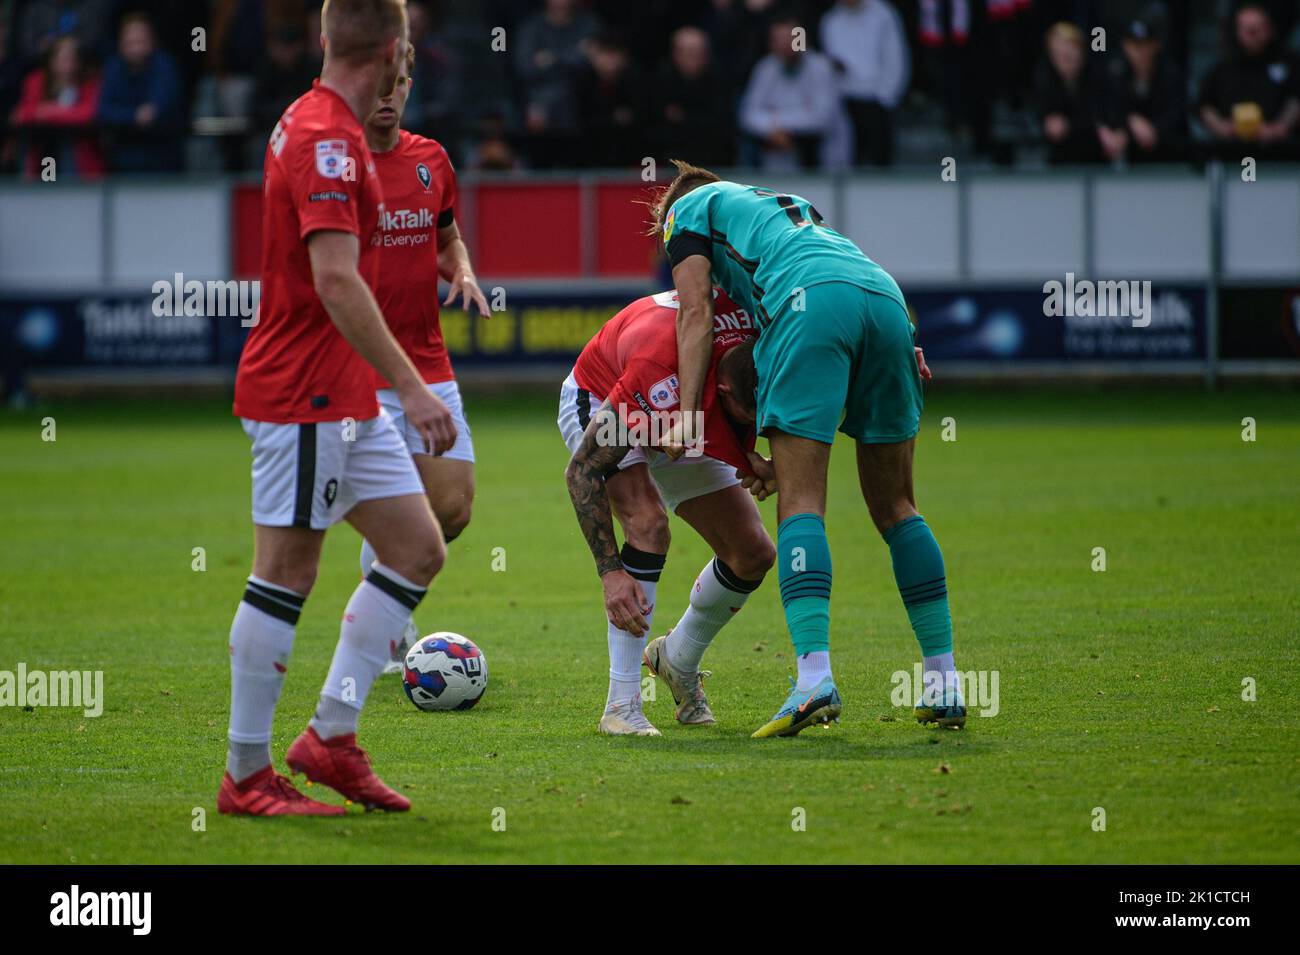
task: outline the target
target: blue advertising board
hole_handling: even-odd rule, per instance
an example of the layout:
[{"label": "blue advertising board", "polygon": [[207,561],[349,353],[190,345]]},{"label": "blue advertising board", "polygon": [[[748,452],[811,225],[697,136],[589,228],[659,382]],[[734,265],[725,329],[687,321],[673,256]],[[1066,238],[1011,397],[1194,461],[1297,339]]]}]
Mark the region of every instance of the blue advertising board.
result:
[{"label": "blue advertising board", "polygon": [[[1126,315],[1051,314],[1040,289],[919,290],[908,296],[920,342],[932,361],[969,360],[988,362],[1147,362],[1201,360],[1206,354],[1206,295],[1202,288],[1156,285],[1144,300],[1142,318]],[[38,368],[139,368],[234,367],[247,330],[239,316],[214,317],[204,314],[159,316],[152,295],[48,296],[0,299],[0,371],[8,378]],[[486,320],[451,307],[443,310],[443,334],[457,365],[570,361],[606,320],[627,303],[653,289],[629,288],[598,291],[537,291],[506,293],[506,308]]]},{"label": "blue advertising board", "polygon": [[1099,309],[1062,308],[1065,314],[1045,314],[1054,311],[1042,290],[1007,289],[999,290],[922,291],[909,295],[909,303],[918,331],[918,341],[931,361],[960,360],[1014,363],[1028,361],[1065,362],[1073,361],[1106,362],[1205,360],[1207,351],[1205,290],[1199,287],[1151,286],[1149,302],[1142,294],[1142,313],[1132,308],[1112,310],[1128,314],[1096,314]]}]

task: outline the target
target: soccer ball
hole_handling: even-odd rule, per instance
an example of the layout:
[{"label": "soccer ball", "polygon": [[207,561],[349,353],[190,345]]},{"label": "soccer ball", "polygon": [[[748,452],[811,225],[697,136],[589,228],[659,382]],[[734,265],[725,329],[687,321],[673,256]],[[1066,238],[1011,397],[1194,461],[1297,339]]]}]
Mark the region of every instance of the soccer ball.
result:
[{"label": "soccer ball", "polygon": [[408,697],[419,709],[429,711],[464,710],[473,707],[484,693],[488,679],[486,659],[476,644],[464,636],[450,632],[437,632],[421,638],[407,652],[403,673],[403,687]]}]

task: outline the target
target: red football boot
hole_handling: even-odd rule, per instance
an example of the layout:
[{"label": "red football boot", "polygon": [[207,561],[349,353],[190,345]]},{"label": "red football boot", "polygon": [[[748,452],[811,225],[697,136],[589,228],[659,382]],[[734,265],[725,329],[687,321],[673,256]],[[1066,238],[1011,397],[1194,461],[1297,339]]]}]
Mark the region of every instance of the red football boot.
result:
[{"label": "red football boot", "polygon": [[355,734],[348,734],[323,741],[310,725],[287,750],[285,759],[293,773],[303,773],[313,782],[329,786],[350,800],[371,809],[399,812],[410,810],[409,800],[383,783],[372,771],[368,754],[357,745]]},{"label": "red football boot", "polygon": [[263,816],[298,815],[333,816],[346,815],[345,808],[316,801],[304,796],[284,777],[278,774],[269,765],[237,785],[228,772],[224,774],[219,791],[217,803],[218,811],[224,814]]}]

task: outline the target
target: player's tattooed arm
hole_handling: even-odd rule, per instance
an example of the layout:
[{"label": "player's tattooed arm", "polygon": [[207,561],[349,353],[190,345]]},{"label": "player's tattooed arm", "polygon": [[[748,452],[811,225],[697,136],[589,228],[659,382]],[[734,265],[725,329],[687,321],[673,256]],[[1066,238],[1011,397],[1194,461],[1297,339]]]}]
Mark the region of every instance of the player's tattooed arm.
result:
[{"label": "player's tattooed arm", "polygon": [[624,457],[631,450],[630,446],[617,443],[619,429],[606,423],[616,414],[607,401],[591,419],[579,447],[574,453],[565,472],[566,482],[577,518],[601,576],[613,570],[621,570],[623,566],[615,535],[611,506],[605,486],[605,477]]}]

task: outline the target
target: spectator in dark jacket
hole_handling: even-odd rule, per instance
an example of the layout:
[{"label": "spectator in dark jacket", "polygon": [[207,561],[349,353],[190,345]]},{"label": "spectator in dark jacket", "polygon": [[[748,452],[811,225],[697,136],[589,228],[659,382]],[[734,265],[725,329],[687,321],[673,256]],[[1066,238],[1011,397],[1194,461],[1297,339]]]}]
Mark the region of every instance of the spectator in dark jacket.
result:
[{"label": "spectator in dark jacket", "polygon": [[708,4],[700,3],[699,24],[709,36],[713,59],[722,75],[729,78],[738,87],[732,92],[738,96],[742,85],[760,59],[768,53],[769,41],[768,22],[776,14],[774,0],[709,0]]},{"label": "spectator in dark jacket", "polygon": [[597,37],[590,45],[590,67],[580,75],[576,88],[579,120],[584,139],[581,155],[574,158],[589,166],[610,167],[640,163],[646,148],[642,138],[646,114],[644,86],[639,73],[631,61],[629,50],[620,36],[608,33]]},{"label": "spectator in dark jacket", "polygon": [[259,67],[255,81],[252,106],[255,134],[260,141],[267,139],[286,108],[309,89],[316,74],[307,55],[307,40],[300,30],[286,24],[275,31],[267,43],[267,55]]},{"label": "spectator in dark jacket", "polygon": [[[403,118],[404,127],[414,132],[437,139],[446,149],[453,150],[464,115],[466,102],[464,71],[460,59],[446,39],[445,31],[435,31],[432,11],[427,4],[413,0],[407,4],[410,32],[409,40],[415,54],[414,73],[419,79],[412,87]],[[475,89],[474,106],[481,106],[481,92]]]},{"label": "spectator in dark jacket", "polygon": [[1106,115],[1103,77],[1089,60],[1082,32],[1072,24],[1061,22],[1050,28],[1046,36],[1046,57],[1040,66],[1035,84],[1036,99],[1041,118],[1043,135],[1048,145],[1048,161],[1055,164],[1102,162],[1106,157],[1103,151],[1101,128],[1118,126]]},{"label": "spectator in dark jacket", "polygon": [[1238,9],[1234,17],[1236,52],[1215,66],[1204,80],[1199,97],[1199,117],[1212,138],[1217,153],[1234,157],[1247,154],[1289,155],[1295,152],[1300,121],[1300,60],[1277,40],[1271,17],[1261,4],[1247,3]]},{"label": "spectator in dark jacket", "polygon": [[105,71],[99,114],[100,121],[110,130],[109,160],[110,170],[118,172],[154,172],[181,171],[183,164],[181,142],[183,119],[180,82],[172,57],[157,48],[152,23],[145,15],[131,14],[124,18],[119,33],[119,53],[108,60]]},{"label": "spectator in dark jacket", "polygon": [[524,105],[524,124],[530,140],[530,151],[536,165],[549,166],[574,162],[578,130],[575,82],[587,65],[587,47],[596,30],[596,20],[588,13],[578,10],[576,0],[546,0],[544,11],[522,23],[516,32],[517,38],[511,41],[510,53]]},{"label": "spectator in dark jacket", "polygon": [[1119,123],[1111,131],[1123,140],[1124,152],[1130,162],[1170,162],[1184,158],[1186,144],[1185,83],[1180,71],[1165,53],[1154,23],[1146,18],[1130,22],[1122,43],[1123,57],[1114,61],[1111,93],[1113,100],[1112,119]]},{"label": "spectator in dark jacket", "polygon": [[690,157],[692,162],[708,167],[732,165],[735,160],[735,134],[730,103],[733,97],[726,80],[714,69],[708,36],[701,28],[687,26],[679,29],[672,34],[670,58],[659,67],[653,89],[651,122],[655,129],[659,155],[665,159]]},{"label": "spectator in dark jacket", "polygon": [[[207,40],[208,52],[204,59],[204,66],[220,77],[255,77],[266,50],[267,41],[290,27],[303,27],[305,18],[301,9],[276,9],[276,19],[267,19],[263,0],[213,0],[208,5],[211,10]],[[319,31],[309,36],[309,45],[318,46]]]}]

